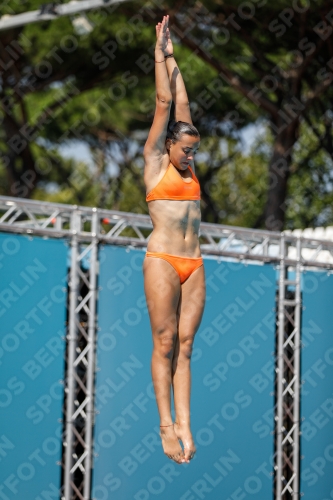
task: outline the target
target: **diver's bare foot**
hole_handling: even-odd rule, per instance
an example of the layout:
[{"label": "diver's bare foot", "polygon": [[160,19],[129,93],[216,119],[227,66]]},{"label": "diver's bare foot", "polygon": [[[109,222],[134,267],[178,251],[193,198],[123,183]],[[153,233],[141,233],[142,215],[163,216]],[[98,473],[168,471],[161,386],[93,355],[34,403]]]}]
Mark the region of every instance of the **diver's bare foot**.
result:
[{"label": "diver's bare foot", "polygon": [[173,426],[169,426],[165,427],[160,427],[160,434],[162,442],[162,446],[165,454],[172,460],[173,460],[177,463],[181,464],[181,463],[185,462],[184,453],[181,447],[178,439],[175,433]]},{"label": "diver's bare foot", "polygon": [[182,443],[184,448],[184,452],[185,462],[189,463],[189,462],[194,456],[196,452],[196,448],[193,439],[189,424],[182,423],[178,422],[174,422],[174,430],[177,437]]}]

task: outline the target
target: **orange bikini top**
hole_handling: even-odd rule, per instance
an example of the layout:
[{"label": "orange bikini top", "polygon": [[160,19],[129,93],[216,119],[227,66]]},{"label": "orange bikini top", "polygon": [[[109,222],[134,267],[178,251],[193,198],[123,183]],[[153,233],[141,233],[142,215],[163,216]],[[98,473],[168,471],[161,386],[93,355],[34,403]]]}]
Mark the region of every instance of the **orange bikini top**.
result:
[{"label": "orange bikini top", "polygon": [[170,163],[164,175],[157,185],[147,194],[146,201],[159,200],[157,199],[176,200],[200,200],[200,186],[198,180],[190,166],[188,167],[192,175],[190,182],[186,182],[177,171],[175,167]]}]

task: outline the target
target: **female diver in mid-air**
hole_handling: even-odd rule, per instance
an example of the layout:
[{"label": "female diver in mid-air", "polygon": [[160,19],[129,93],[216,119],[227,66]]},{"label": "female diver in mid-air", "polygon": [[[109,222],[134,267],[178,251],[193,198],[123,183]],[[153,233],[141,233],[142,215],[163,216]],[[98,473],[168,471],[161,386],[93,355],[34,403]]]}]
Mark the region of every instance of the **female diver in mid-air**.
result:
[{"label": "female diver in mid-air", "polygon": [[[205,277],[198,236],[201,217],[200,208],[200,186],[194,172],[193,160],[200,143],[199,133],[192,123],[188,99],[183,79],[173,55],[173,48],[168,26],[169,16],[164,16],[162,22],[156,25],[157,40],[155,50],[156,103],[154,119],[144,149],[145,168],[144,174],[149,210],[153,225],[143,266],[145,292],[153,337],[152,376],[160,420],[160,433],[165,454],[177,463],[190,462],[196,451],[190,427],[190,388],[191,384],[190,363],[194,337],[202,318],[205,300]],[[176,421],[172,422],[170,396],[172,384]],[[170,108],[173,100],[175,107],[175,122],[169,123]]]}]

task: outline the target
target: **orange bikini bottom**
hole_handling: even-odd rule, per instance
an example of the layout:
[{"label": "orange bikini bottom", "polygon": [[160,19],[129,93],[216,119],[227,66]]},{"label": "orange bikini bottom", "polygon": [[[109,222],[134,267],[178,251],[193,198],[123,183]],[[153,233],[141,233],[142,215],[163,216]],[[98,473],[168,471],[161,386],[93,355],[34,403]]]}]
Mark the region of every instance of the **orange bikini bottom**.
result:
[{"label": "orange bikini bottom", "polygon": [[198,268],[203,265],[203,261],[202,257],[196,258],[185,257],[177,256],[171,254],[165,253],[150,252],[146,252],[146,257],[151,257],[160,258],[168,262],[175,270],[178,274],[180,279],[180,284],[184,283],[194,271]]}]

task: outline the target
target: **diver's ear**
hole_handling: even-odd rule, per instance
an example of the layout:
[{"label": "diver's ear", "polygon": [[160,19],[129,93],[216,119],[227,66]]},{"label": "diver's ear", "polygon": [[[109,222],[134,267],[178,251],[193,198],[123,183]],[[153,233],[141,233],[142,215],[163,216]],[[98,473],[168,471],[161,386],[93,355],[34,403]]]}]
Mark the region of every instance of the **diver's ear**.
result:
[{"label": "diver's ear", "polygon": [[170,151],[170,147],[172,143],[171,139],[169,138],[167,138],[165,143],[167,151],[169,152]]}]

